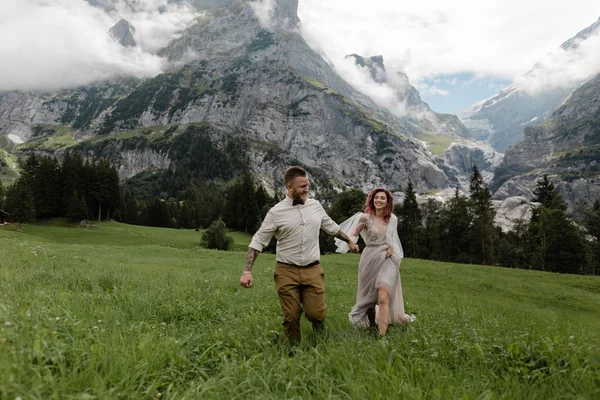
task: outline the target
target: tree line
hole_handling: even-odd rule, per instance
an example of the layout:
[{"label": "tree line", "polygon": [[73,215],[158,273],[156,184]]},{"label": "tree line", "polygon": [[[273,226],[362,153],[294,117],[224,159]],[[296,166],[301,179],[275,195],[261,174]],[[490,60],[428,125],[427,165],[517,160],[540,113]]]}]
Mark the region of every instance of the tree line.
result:
[{"label": "tree line", "polygon": [[68,218],[71,222],[91,219],[104,220],[112,219],[131,224],[171,228],[200,229],[209,227],[213,222],[222,219],[229,229],[252,233],[256,231],[268,209],[278,201],[277,197],[270,196],[262,186],[256,184],[250,174],[246,173],[229,184],[199,180],[188,184],[186,190],[180,191],[180,198],[170,197],[165,191],[155,197],[139,199],[132,191],[121,189],[117,171],[105,158],[84,160],[79,152],[66,152],[61,163],[54,157],[31,154],[22,164],[22,174],[14,184],[7,188],[0,184],[0,209],[6,213],[9,221],[20,223],[55,218]]},{"label": "tree line", "polygon": [[262,185],[257,185],[249,172],[245,172],[241,177],[234,180],[227,185],[214,182],[204,182],[190,183],[179,198],[171,197],[165,192],[155,198],[146,200],[138,200],[130,191],[124,191],[119,220],[126,223],[159,227],[191,229],[203,229],[209,227],[214,221],[222,220],[229,229],[250,233],[256,232],[270,207],[281,199],[276,196],[270,196]]},{"label": "tree line", "polygon": [[[574,215],[567,215],[567,206],[546,175],[537,181],[533,201],[538,203],[529,221],[520,221],[510,232],[504,232],[494,224],[495,211],[491,201],[491,194],[478,169],[474,165],[467,197],[457,191],[445,204],[432,199],[419,205],[412,181],[408,182],[404,191],[404,201],[393,208],[399,220],[398,231],[406,257],[463,263],[470,263],[578,274],[598,274],[600,270],[600,200],[592,204],[580,200]],[[226,228],[254,234],[269,209],[282,198],[283,194],[271,196],[247,172],[231,182],[194,180],[175,198],[163,193],[154,198],[138,199],[132,191],[120,188],[117,171],[104,159],[84,161],[79,153],[66,153],[61,163],[52,157],[31,155],[24,163],[21,177],[9,188],[0,187],[0,209],[8,213],[8,219],[19,223],[37,219],[65,217],[73,221],[88,219],[113,219],[126,223],[168,228],[209,229],[204,243],[208,247],[227,249],[230,243],[226,236]],[[338,193],[326,211],[338,224],[364,207],[366,194],[358,188]],[[322,233],[320,244],[322,252],[335,252],[332,238]]]},{"label": "tree line", "polygon": [[[457,189],[452,198],[444,203],[431,199],[423,204],[419,204],[411,181],[404,190],[404,202],[393,207],[398,219],[398,231],[406,257],[452,262],[479,264],[577,274],[600,274],[600,200],[592,204],[585,201],[578,202],[576,214],[570,217],[566,214],[567,206],[546,175],[536,182],[533,201],[540,204],[532,210],[532,219],[520,221],[513,230],[505,233],[494,222],[495,210],[492,204],[490,190],[484,183],[478,168],[473,166],[468,196],[461,195]],[[363,208],[366,196],[359,188],[340,193],[335,199],[328,211],[334,220],[341,222]],[[327,251],[334,251],[333,245],[323,235],[321,245]]]},{"label": "tree line", "polygon": [[79,153],[66,152],[61,164],[56,158],[31,154],[22,165],[22,172],[18,180],[6,189],[0,188],[0,209],[6,211],[8,220],[19,223],[19,230],[22,223],[37,220],[60,217],[66,217],[72,220],[84,220],[90,218],[99,219],[111,219],[116,215],[119,205],[120,197],[120,188],[118,174],[115,168],[105,159],[84,161]]}]

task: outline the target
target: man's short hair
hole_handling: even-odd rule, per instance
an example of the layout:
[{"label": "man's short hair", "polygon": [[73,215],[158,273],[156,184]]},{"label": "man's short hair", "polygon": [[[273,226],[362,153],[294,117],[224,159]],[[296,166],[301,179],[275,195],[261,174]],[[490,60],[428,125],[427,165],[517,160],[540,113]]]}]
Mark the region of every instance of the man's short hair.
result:
[{"label": "man's short hair", "polygon": [[295,178],[301,176],[306,178],[307,174],[306,170],[301,167],[297,166],[292,166],[288,168],[287,168],[284,174],[284,183],[287,187],[287,184],[292,182]]}]

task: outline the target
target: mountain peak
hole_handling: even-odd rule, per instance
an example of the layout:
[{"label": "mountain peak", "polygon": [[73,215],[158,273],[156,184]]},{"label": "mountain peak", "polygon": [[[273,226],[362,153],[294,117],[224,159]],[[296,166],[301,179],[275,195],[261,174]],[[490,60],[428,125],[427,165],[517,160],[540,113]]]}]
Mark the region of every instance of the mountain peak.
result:
[{"label": "mountain peak", "polygon": [[114,25],[109,31],[112,38],[123,46],[126,47],[135,47],[137,44],[133,36],[135,29],[128,21],[122,19]]},{"label": "mountain peak", "polygon": [[597,21],[593,24],[586,28],[582,30],[576,35],[570,39],[564,42],[560,47],[566,50],[573,49],[577,49],[580,43],[596,33],[600,33],[600,16]]},{"label": "mountain peak", "polygon": [[271,31],[278,30],[288,31],[296,28],[299,24],[298,11],[298,0],[264,0],[260,2],[253,2],[249,3],[253,9],[258,19],[263,27]]},{"label": "mountain peak", "polygon": [[362,67],[366,67],[369,69],[370,75],[373,80],[378,83],[383,83],[387,82],[387,75],[384,64],[383,57],[380,55],[373,56],[366,59],[358,54],[351,54],[344,57],[347,59],[349,58],[354,59],[355,65]]}]

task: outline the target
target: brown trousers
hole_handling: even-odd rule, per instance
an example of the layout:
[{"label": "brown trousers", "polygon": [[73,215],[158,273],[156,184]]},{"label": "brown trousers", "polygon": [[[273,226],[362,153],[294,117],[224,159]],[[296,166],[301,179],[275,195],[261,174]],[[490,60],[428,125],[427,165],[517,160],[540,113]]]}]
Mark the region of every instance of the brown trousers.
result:
[{"label": "brown trousers", "polygon": [[296,267],[285,264],[277,263],[274,273],[274,278],[283,316],[283,325],[286,338],[291,342],[301,342],[300,320],[302,311],[304,311],[307,319],[312,322],[314,330],[322,330],[326,312],[324,298],[324,271],[320,264],[308,268]]}]

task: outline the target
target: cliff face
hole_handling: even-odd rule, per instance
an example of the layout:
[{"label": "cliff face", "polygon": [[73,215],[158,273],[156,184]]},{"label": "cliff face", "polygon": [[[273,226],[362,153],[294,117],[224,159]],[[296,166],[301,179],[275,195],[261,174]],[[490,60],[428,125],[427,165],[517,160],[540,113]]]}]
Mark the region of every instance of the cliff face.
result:
[{"label": "cliff face", "polygon": [[[473,136],[477,139],[486,141],[499,152],[505,152],[509,147],[522,141],[525,137],[524,130],[528,127],[537,126],[550,118],[555,109],[561,105],[565,100],[583,82],[570,84],[563,83],[563,87],[545,90],[537,94],[529,94],[521,88],[513,85],[506,88],[490,98],[475,104],[459,112],[459,116],[466,126],[470,129]],[[558,51],[573,55],[577,51],[581,43],[591,37],[600,33],[600,18],[595,23],[584,29],[562,44]],[[529,76],[543,76],[548,73],[538,62],[524,77],[526,81]]]},{"label": "cliff face", "polygon": [[568,95],[574,89],[573,87],[550,90],[539,96],[532,96],[512,85],[494,96],[459,112],[460,119],[470,130],[472,135],[479,140],[487,141],[493,148],[500,152],[505,152],[511,145],[521,142],[524,137],[524,129],[529,126],[534,126],[543,122],[551,116],[552,112]]},{"label": "cliff face", "polygon": [[357,54],[353,54],[345,57],[352,60],[358,67],[366,68],[373,82],[389,90],[395,97],[398,103],[402,105],[405,112],[404,116],[397,118],[401,127],[416,137],[425,134],[469,139],[471,136],[468,128],[461,122],[457,116],[449,114],[442,114],[432,111],[428,104],[423,102],[417,89],[410,84],[409,77],[403,72],[391,72],[386,70],[382,56],[376,56],[365,58]]},{"label": "cliff face", "polygon": [[[448,186],[448,176],[421,144],[412,138],[414,131],[406,121],[395,117],[355,90],[336,74],[322,58],[310,49],[297,33],[297,1],[281,0],[266,14],[260,14],[250,2],[234,2],[227,8],[207,9],[203,17],[160,53],[174,65],[170,71],[149,80],[121,79],[57,93],[9,92],[0,96],[0,134],[25,141],[18,152],[41,151],[59,154],[69,148],[92,149],[95,155],[105,156],[118,166],[123,179],[141,172],[178,167],[178,161],[170,146],[170,140],[163,140],[160,147],[150,146],[145,140],[131,141],[132,137],[176,135],[197,124],[210,127],[214,141],[221,134],[244,140],[251,162],[249,167],[269,185],[279,184],[279,177],[287,164],[299,162],[327,177],[331,185],[340,188],[347,186],[368,188],[383,185],[399,191],[410,176],[418,190],[441,188]],[[109,7],[111,2],[103,2],[100,6]]]},{"label": "cliff face", "polygon": [[525,129],[524,141],[508,149],[502,163],[497,169],[494,180],[495,197],[500,198],[520,194],[530,197],[537,178],[544,174],[549,175],[565,199],[572,206],[575,200],[582,197],[592,201],[600,198],[600,75],[597,76],[576,90],[552,115],[550,119],[543,124]]}]

